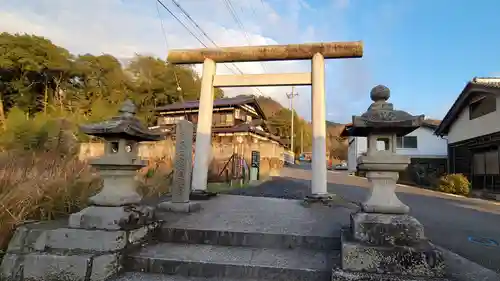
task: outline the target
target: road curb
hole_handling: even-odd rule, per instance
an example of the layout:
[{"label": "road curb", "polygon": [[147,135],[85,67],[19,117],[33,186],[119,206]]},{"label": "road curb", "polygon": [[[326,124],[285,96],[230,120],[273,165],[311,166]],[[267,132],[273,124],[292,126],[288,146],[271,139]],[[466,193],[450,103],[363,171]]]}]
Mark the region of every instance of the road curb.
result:
[{"label": "road curb", "polygon": [[[462,199],[466,199],[474,201],[486,202],[493,205],[500,206],[500,202],[497,202],[483,199],[479,198],[473,198],[461,195],[451,194],[422,188],[404,184],[397,184],[397,186],[411,188],[415,188],[423,190],[427,192],[441,195],[449,197],[457,198]],[[348,176],[363,179],[367,181],[368,180],[367,178],[349,174]]]},{"label": "road curb", "polygon": [[500,275],[494,271],[486,268],[457,254],[439,246],[433,245],[437,248],[443,253],[445,263],[448,269],[450,276],[453,280],[460,281],[500,281]]}]

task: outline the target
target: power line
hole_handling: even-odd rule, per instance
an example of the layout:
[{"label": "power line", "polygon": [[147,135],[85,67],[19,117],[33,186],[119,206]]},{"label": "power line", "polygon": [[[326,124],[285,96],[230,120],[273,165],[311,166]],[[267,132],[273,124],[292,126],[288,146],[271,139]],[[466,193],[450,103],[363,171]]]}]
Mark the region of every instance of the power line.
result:
[{"label": "power line", "polygon": [[198,36],[193,33],[178,17],[160,0],[156,0],[164,9],[168,11],[168,13],[182,25],[195,39],[205,47],[208,48],[208,46],[199,39]]},{"label": "power line", "polygon": [[[165,29],[164,25],[163,20],[161,17],[160,11],[159,9],[158,2],[156,2],[156,8],[159,20],[160,20],[161,28],[165,43],[167,49],[169,49],[169,45]],[[175,81],[176,81],[177,89],[181,94],[181,100],[183,97],[182,86],[181,88],[180,83],[180,82],[177,75],[175,67],[174,66],[173,70]]]},{"label": "power line", "polygon": [[[185,16],[194,26],[196,28],[202,33],[202,35],[206,37],[212,44],[218,48],[219,48],[216,42],[212,39],[208,35],[198,24],[190,15],[177,1],[173,0],[172,1],[180,10]],[[240,74],[244,74],[243,73],[234,63],[232,65],[235,67]],[[232,72],[235,73],[233,69],[229,68],[230,67],[226,64],[223,65],[227,68]],[[203,46],[207,47],[206,45]]]},{"label": "power line", "polygon": [[197,23],[190,15],[177,1],[173,0],[172,1],[181,11],[194,25],[212,44],[217,45],[208,35]]},{"label": "power line", "polygon": [[163,20],[161,17],[160,10],[158,4],[158,2],[155,2],[156,6],[157,14],[160,21],[162,33],[167,49],[169,49],[169,45],[168,42],[164,25]]},{"label": "power line", "polygon": [[[183,7],[175,0],[171,0],[191,22],[204,36],[212,42],[216,48],[220,48],[216,43],[215,41],[210,38],[207,33],[203,30]],[[241,70],[235,63],[231,63],[237,70],[240,74],[245,74]],[[263,94],[259,88],[255,88],[262,96]],[[230,71],[234,73],[234,71],[225,64],[224,64]],[[159,2],[166,8],[169,9],[160,1],[162,0],[156,0]],[[194,36],[199,40],[193,33],[190,34]],[[178,17],[174,17],[179,21]],[[170,10],[168,11],[172,14],[173,14]],[[187,28],[184,24],[182,25],[186,28]],[[204,43],[203,46],[207,47]]]},{"label": "power line", "polygon": [[229,11],[235,21],[243,32],[246,40],[249,46],[251,44],[247,33],[244,27],[235,10],[233,5],[232,4],[229,0],[223,0],[224,3],[226,7]]},{"label": "power line", "polygon": [[[242,32],[243,32],[248,45],[252,45],[248,33],[245,28],[242,22],[239,18],[233,5],[232,4],[231,0],[223,0],[224,3],[235,21],[239,26]],[[264,62],[260,62],[260,64],[265,72],[267,72],[265,65],[262,63]]]}]

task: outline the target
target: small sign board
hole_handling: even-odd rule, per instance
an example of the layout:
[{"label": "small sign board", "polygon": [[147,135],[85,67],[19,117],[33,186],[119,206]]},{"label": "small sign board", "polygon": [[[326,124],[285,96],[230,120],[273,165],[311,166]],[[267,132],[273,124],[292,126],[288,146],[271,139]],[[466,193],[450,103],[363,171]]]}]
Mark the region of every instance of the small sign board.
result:
[{"label": "small sign board", "polygon": [[258,151],[252,151],[251,156],[251,162],[250,179],[253,180],[259,180],[260,178],[260,152]]},{"label": "small sign board", "polygon": [[252,151],[251,156],[252,156],[251,167],[258,168],[260,168],[260,152],[258,151]]}]

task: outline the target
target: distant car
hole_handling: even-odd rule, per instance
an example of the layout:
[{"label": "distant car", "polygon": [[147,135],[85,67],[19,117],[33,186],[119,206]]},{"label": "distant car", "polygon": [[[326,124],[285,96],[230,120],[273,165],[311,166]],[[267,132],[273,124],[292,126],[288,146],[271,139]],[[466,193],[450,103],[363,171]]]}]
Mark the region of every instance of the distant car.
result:
[{"label": "distant car", "polygon": [[340,163],[342,164],[338,164],[334,166],[334,170],[347,170],[348,168],[346,163]]}]

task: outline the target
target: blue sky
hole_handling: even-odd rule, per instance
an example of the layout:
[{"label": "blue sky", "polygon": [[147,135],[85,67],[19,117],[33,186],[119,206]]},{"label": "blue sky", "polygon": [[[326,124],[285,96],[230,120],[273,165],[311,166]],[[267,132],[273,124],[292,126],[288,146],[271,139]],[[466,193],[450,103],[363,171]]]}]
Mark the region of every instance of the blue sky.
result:
[{"label": "blue sky", "polygon": [[[327,119],[340,122],[349,122],[352,115],[361,113],[370,105],[369,90],[377,84],[387,85],[392,91],[391,99],[397,108],[436,118],[442,118],[466,83],[475,76],[500,76],[500,21],[497,15],[500,8],[500,1],[486,0],[318,0],[230,0],[245,29],[241,30],[222,0],[177,0],[219,46],[277,44],[326,41],[364,41],[364,55],[363,59],[331,60],[327,62]],[[46,37],[74,53],[109,53],[125,60],[136,53],[151,54],[165,59],[169,48],[200,48],[200,44],[161,7],[159,15],[155,0],[26,0],[20,1],[0,0],[0,31],[32,33]],[[264,63],[267,72],[297,72],[310,70],[309,62]],[[310,115],[310,88],[302,87],[297,89],[300,95],[295,103],[297,112],[308,120]],[[289,88],[261,88],[262,92],[287,105],[286,93]],[[260,63],[238,64],[244,73],[265,73]],[[256,93],[254,89],[227,89],[227,95]],[[182,20],[187,21],[171,0],[162,0]],[[230,73],[225,67],[220,66],[217,73]]]},{"label": "blue sky", "polygon": [[[480,1],[423,0],[385,1],[360,1],[351,2],[342,12],[345,22],[344,32],[341,36],[340,40],[363,40],[365,44],[365,54],[363,60],[366,60],[371,83],[384,84],[390,87],[393,94],[391,99],[395,105],[414,113],[421,113],[441,119],[466,84],[473,76],[491,76],[500,74],[500,21],[498,15],[500,8],[500,2],[484,0]],[[311,1],[311,5],[319,5],[320,1]],[[334,99],[332,90],[329,96],[330,102]],[[329,90],[336,87],[332,84],[328,84]],[[305,23],[312,17],[304,16]],[[351,95],[358,96],[357,92]]]}]

